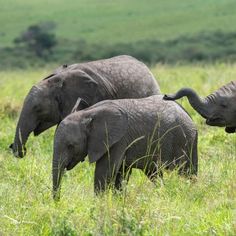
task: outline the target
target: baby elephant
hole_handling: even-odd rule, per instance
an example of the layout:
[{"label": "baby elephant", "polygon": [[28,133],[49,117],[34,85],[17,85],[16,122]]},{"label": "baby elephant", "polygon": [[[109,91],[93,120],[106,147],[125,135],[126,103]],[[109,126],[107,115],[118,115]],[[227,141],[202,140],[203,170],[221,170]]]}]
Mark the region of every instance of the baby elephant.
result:
[{"label": "baby elephant", "polygon": [[94,182],[95,193],[103,191],[110,183],[114,184],[115,188],[120,189],[122,181],[125,176],[128,180],[132,168],[137,168],[142,170],[150,180],[154,181],[157,176],[162,176],[161,170],[164,168],[172,170],[178,168],[179,173],[185,175],[196,175],[198,166],[197,143],[197,131],[189,115],[185,112],[181,106],[174,102],[163,101],[161,94],[146,98],[138,99],[107,100],[98,103],[84,110],[72,113],[63,120],[57,128],[54,143],[53,170],[53,189],[54,199],[59,199],[59,192],[60,182],[64,169],[70,170],[78,163],[83,161],[87,155],[91,164],[96,162]]}]

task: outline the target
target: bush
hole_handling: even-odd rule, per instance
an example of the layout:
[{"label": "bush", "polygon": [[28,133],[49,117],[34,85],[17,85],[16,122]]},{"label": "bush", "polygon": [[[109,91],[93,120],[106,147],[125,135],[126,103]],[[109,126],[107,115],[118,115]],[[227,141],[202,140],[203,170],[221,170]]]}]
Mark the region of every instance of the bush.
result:
[{"label": "bush", "polygon": [[[22,44],[31,51],[38,57],[44,57],[50,53],[51,53],[52,48],[55,47],[56,43],[57,43],[55,35],[49,32],[52,28],[47,26],[47,24],[44,24],[40,25],[32,25],[27,28],[28,29],[13,41],[17,45]],[[53,24],[49,24],[49,26],[51,25]]]},{"label": "bush", "polygon": [[[190,37],[182,36],[175,39],[166,41],[152,40],[140,41],[133,43],[122,43],[114,45],[98,44],[89,44],[83,40],[73,41],[65,39],[55,40],[55,36],[47,31],[53,27],[45,27],[34,25],[36,26],[30,26],[27,31],[22,34],[20,38],[16,39],[16,47],[10,48],[4,48],[0,49],[1,58],[2,60],[0,66],[4,68],[9,67],[18,67],[22,68],[28,66],[39,66],[47,64],[45,63],[63,64],[67,63],[68,64],[77,62],[95,60],[103,58],[107,58],[118,55],[125,54],[131,55],[148,64],[165,63],[173,63],[182,62],[186,63],[223,61],[232,62],[236,60],[236,32],[226,33],[221,32],[207,33],[203,33]],[[25,47],[19,47],[19,44],[23,44]],[[51,52],[52,48],[54,48],[54,53]],[[25,49],[27,48],[31,51]]]},{"label": "bush", "polygon": [[106,58],[122,54],[129,54],[149,64],[155,64],[159,62],[163,63],[192,62],[205,62],[224,61],[228,60],[233,61],[236,57],[236,33],[228,33],[217,32],[213,33],[204,33],[190,37],[181,37],[164,42],[156,40],[142,41],[130,44],[131,43],[104,46],[102,45],[89,45],[83,42],[83,46],[76,50],[76,55],[75,59],[79,61],[89,60],[93,60],[101,58]]}]

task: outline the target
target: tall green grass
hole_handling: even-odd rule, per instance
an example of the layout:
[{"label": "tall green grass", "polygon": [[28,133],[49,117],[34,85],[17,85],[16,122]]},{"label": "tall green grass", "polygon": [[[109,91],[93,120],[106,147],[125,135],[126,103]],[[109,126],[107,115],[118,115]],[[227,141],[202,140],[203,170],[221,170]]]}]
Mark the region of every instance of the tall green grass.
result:
[{"label": "tall green grass", "polygon": [[[210,127],[206,126],[203,119],[194,112],[185,99],[179,101],[191,114],[199,130],[199,173],[198,180],[194,183],[184,178],[178,176],[176,172],[164,173],[164,185],[155,186],[138,170],[134,171],[125,192],[115,196],[109,191],[102,196],[95,197],[93,191],[93,175],[94,165],[89,165],[87,161],[78,165],[72,170],[66,173],[62,184],[61,201],[57,203],[53,202],[51,194],[51,169],[52,151],[54,128],[37,137],[30,137],[28,144],[28,155],[22,159],[15,159],[7,148],[13,139],[15,126],[19,112],[24,97],[31,86],[47,74],[48,70],[27,71],[16,71],[0,72],[0,150],[0,235],[155,235],[236,235],[236,136],[226,134],[222,128]],[[236,65],[218,64],[216,65],[196,66],[171,66],[157,65],[153,71],[164,93],[171,93],[183,86],[189,86],[198,90],[201,95],[206,95],[222,85],[236,78]]]}]

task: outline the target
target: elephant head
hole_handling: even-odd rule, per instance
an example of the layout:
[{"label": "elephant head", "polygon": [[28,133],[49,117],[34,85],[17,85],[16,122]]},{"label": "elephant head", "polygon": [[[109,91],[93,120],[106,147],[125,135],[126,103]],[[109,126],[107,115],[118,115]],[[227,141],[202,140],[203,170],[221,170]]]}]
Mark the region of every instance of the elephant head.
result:
[{"label": "elephant head", "polygon": [[54,150],[52,166],[53,186],[53,195],[54,199],[59,199],[60,191],[59,191],[62,176],[65,169],[70,170],[80,162],[84,161],[85,157],[88,155],[90,163],[96,162],[116,143],[123,137],[127,129],[127,115],[120,108],[114,107],[116,108],[97,107],[94,105],[93,107],[77,112],[71,114],[62,121],[57,128],[54,140]]},{"label": "elephant head", "polygon": [[25,145],[31,132],[34,132],[34,135],[38,135],[47,129],[57,124],[72,111],[74,105],[79,97],[83,99],[84,102],[80,104],[79,110],[85,108],[85,104],[89,105],[93,104],[93,100],[96,94],[97,88],[97,82],[84,72],[79,70],[75,70],[71,71],[67,71],[57,74],[53,74],[41,81],[30,90],[24,101],[23,107],[17,124],[14,141],[10,146],[16,157],[24,157],[26,150]]},{"label": "elephant head", "polygon": [[213,93],[203,99],[199,97],[195,91],[189,88],[184,88],[180,89],[177,93],[170,95],[165,95],[164,98],[166,100],[175,100],[187,96],[188,99],[191,105],[200,115],[206,119],[206,124],[213,126],[226,127],[225,132],[232,133],[236,132],[236,82],[233,81],[223,86]]}]

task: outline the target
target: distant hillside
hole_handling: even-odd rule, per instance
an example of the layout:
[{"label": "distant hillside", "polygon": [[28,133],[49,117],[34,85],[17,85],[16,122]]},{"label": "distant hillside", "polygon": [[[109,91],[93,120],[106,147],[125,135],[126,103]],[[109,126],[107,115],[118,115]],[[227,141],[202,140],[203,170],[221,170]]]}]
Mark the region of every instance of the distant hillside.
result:
[{"label": "distant hillside", "polygon": [[107,44],[127,43],[148,40],[169,40],[184,35],[192,36],[202,32],[213,32],[217,31],[232,32],[236,32],[236,0],[173,0],[169,1],[163,0],[150,0],[146,1],[136,0],[120,0],[116,1],[108,0],[49,0],[42,0],[38,1],[26,0],[0,0],[0,20],[1,24],[0,31],[0,47],[11,46],[13,39],[17,36],[30,25],[48,21],[52,21],[56,23],[56,28],[55,32],[57,37],[76,41],[82,39],[89,43],[102,43]]}]

